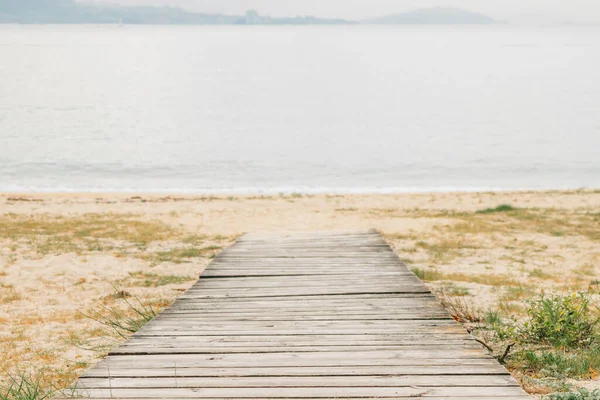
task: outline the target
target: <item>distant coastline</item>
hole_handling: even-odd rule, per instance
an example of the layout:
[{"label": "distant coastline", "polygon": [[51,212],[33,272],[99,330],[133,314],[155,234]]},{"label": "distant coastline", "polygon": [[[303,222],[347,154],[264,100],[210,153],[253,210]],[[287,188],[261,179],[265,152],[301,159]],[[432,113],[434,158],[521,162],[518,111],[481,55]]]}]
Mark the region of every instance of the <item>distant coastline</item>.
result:
[{"label": "distant coastline", "polygon": [[0,24],[92,24],[163,25],[323,25],[392,24],[412,25],[417,24],[452,25],[486,25],[500,23],[494,19],[479,13],[453,8],[437,8],[421,9],[365,20],[350,20],[338,18],[321,18],[314,16],[272,17],[259,14],[256,10],[249,10],[243,15],[208,14],[189,11],[178,7],[154,7],[148,6],[140,7],[85,5],[69,0],[58,0],[51,2],[47,0],[20,0],[16,2],[0,2]]}]

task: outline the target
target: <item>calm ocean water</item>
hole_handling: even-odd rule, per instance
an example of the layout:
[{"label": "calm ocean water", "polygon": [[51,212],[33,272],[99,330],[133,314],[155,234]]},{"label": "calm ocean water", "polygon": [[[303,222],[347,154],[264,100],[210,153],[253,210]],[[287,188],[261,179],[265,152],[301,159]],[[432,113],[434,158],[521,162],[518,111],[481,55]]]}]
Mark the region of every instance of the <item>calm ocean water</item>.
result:
[{"label": "calm ocean water", "polygon": [[190,27],[0,26],[0,191],[289,192],[394,192],[409,191],[600,187],[600,28],[523,29],[512,27]]}]

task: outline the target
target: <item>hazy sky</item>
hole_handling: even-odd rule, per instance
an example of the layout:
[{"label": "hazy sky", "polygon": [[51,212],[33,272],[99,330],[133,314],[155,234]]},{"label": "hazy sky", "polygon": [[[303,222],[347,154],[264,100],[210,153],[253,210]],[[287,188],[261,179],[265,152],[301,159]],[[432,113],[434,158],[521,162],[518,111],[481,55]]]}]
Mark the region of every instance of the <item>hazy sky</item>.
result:
[{"label": "hazy sky", "polygon": [[375,16],[404,11],[415,8],[440,6],[447,7],[459,7],[484,13],[496,18],[518,23],[534,22],[583,23],[600,23],[600,0],[594,0],[80,0],[101,3],[115,3],[135,5],[145,4],[150,5],[167,4],[205,12],[213,12],[233,14],[241,14],[247,9],[257,9],[260,13],[277,16],[290,15],[304,15],[308,14],[326,17],[358,18]]}]

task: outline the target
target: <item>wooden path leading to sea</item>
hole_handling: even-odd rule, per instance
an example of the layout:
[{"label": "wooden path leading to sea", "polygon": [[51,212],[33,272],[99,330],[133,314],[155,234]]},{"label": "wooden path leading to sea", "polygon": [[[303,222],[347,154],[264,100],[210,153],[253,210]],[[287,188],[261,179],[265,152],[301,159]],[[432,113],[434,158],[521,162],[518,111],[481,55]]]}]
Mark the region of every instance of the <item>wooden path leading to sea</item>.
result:
[{"label": "wooden path leading to sea", "polygon": [[378,233],[373,231],[348,234],[297,234],[290,236],[246,235],[212,262],[195,285],[166,310],[82,377],[78,385],[82,396],[97,399],[289,399],[396,399],[420,397],[434,399],[529,399],[516,382],[441,306],[416,276],[407,269]]}]

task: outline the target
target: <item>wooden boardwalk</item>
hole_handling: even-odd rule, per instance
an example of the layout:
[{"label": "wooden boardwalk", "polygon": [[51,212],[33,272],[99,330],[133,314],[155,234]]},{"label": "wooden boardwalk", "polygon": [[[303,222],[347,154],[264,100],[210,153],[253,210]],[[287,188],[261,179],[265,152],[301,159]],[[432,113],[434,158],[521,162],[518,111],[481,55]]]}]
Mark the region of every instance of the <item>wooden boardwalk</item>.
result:
[{"label": "wooden boardwalk", "polygon": [[84,397],[112,399],[188,398],[205,399],[394,399],[422,397],[436,399],[526,399],[530,398],[498,363],[452,319],[420,281],[409,271],[376,231],[347,234],[301,234],[275,237],[246,235],[212,262],[199,281],[174,304],[81,378],[78,387]]}]

